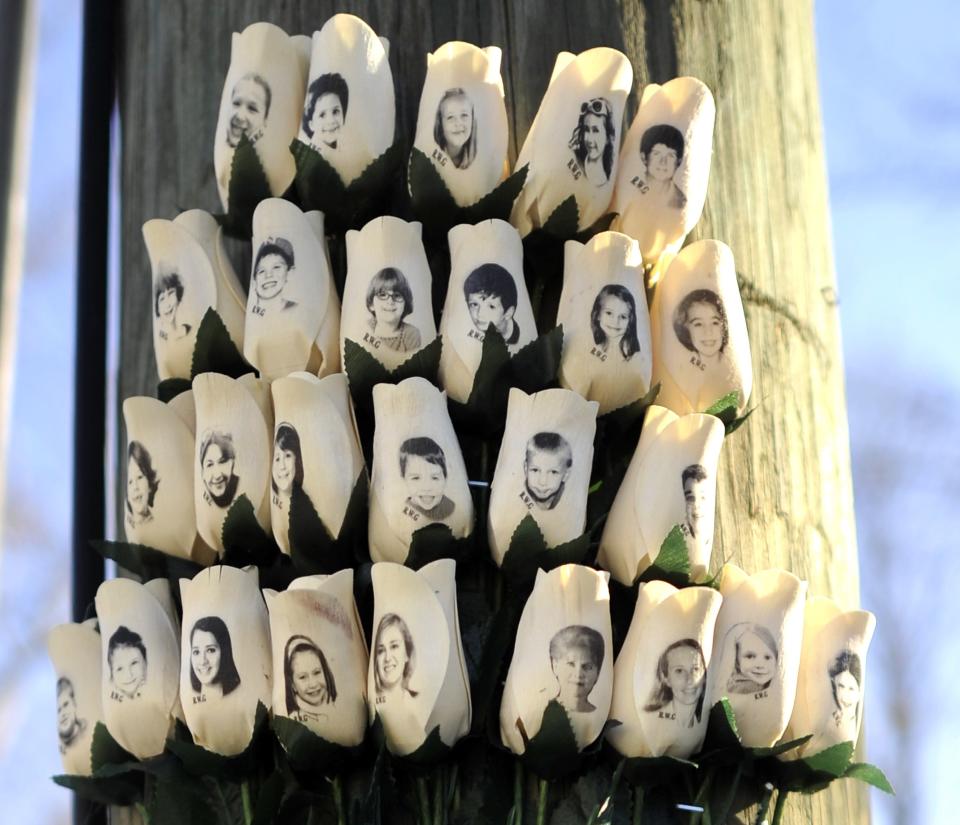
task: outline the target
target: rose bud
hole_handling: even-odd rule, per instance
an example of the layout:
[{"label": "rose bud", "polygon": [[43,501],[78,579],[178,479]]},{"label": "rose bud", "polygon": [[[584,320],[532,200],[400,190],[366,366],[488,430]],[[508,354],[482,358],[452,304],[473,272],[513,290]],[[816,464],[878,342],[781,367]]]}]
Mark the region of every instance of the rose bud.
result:
[{"label": "rose bud", "polygon": [[95,601],[102,637],[102,702],[104,722],[112,737],[126,750],[142,760],[161,754],[176,718],[182,718],[179,694],[180,631],[168,580],[155,579],[143,584],[130,579],[119,578],[102,583],[98,589]]},{"label": "rose bud", "polygon": [[647,410],[640,439],[604,525],[597,562],[624,585],[631,586],[640,574],[655,562],[664,541],[675,525],[679,525],[686,540],[692,578],[699,578],[707,572],[712,551],[718,462],[724,436],[724,425],[713,415],[693,414],[680,417],[664,407],[652,405]]},{"label": "rose bud", "polygon": [[456,202],[461,206],[471,205],[493,190],[503,177],[507,155],[508,129],[503,83],[500,71],[502,51],[496,47],[479,48],[471,43],[452,41],[441,46],[434,52],[427,55],[427,71],[420,102],[414,146],[430,159]]},{"label": "rose bud", "polygon": [[523,236],[544,225],[557,207],[572,195],[576,200],[579,216],[578,229],[583,230],[597,221],[608,209],[613,193],[625,103],[632,84],[633,70],[627,57],[615,49],[599,47],[574,55],[568,52],[558,53],[549,85],[516,162],[515,170],[529,166],[524,188],[514,205],[511,220]]},{"label": "rose bud", "polygon": [[213,560],[214,554],[198,535],[195,513],[193,455],[195,447],[195,415],[192,390],[177,396],[167,404],[150,397],[129,397],[122,404],[127,436],[126,489],[123,507],[125,534],[128,542],[147,546],[175,556],[207,564]]},{"label": "rose bud", "polygon": [[363,347],[389,370],[394,369],[436,338],[436,327],[433,318],[430,269],[421,238],[421,224],[389,216],[374,218],[361,229],[346,232],[347,270],[340,330],[342,351],[347,339]]},{"label": "rose bud", "polygon": [[808,600],[805,607],[803,641],[796,698],[785,739],[790,740],[813,734],[813,738],[800,748],[783,754],[785,759],[815,754],[831,746],[850,741],[856,746],[861,725],[865,680],[866,655],[875,629],[876,620],[873,614],[862,610],[844,611],[831,599],[821,597]]},{"label": "rose bud", "polygon": [[723,602],[716,624],[714,643],[715,656],[708,676],[708,691],[711,706],[724,697],[728,699],[735,715],[740,738],[745,747],[770,747],[780,739],[789,721],[795,699],[803,633],[803,610],[807,584],[785,570],[770,569],[749,576],[737,566],[728,563],[723,569],[720,586]]},{"label": "rose bud", "polygon": [[336,373],[321,379],[309,373],[294,373],[271,384],[276,422],[273,439],[273,456],[271,466],[271,522],[275,539],[284,552],[290,553],[289,518],[291,495],[296,488],[302,489],[308,496],[322,522],[333,538],[339,535],[350,499],[359,477],[366,470],[359,442],[345,374]]},{"label": "rose bud", "polygon": [[627,757],[658,757],[666,755],[684,759],[700,750],[706,731],[710,707],[707,701],[707,671],[710,664],[715,622],[723,598],[716,590],[704,587],[693,587],[680,590],[662,580],[640,584],[632,621],[615,665],[611,718],[621,723],[608,729],[607,738],[617,751]]},{"label": "rose bud", "polygon": [[366,682],[368,655],[353,595],[353,570],[343,570],[331,576],[310,576],[294,580],[285,592],[263,591],[269,613],[270,631],[273,648],[273,711],[275,716],[288,717],[302,723],[328,741],[350,747],[361,744],[367,725]]},{"label": "rose bud", "polygon": [[458,619],[455,576],[456,564],[452,559],[439,559],[415,571],[395,563],[381,562],[373,565],[372,576],[374,594],[373,637],[369,667],[367,692],[370,720],[380,717],[389,751],[400,756],[415,752],[438,725],[441,741],[450,748],[468,732],[471,724],[471,700]]},{"label": "rose bud", "polygon": [[329,267],[323,224],[323,214],[315,211],[304,214],[294,205],[282,199],[272,198],[260,202],[253,215],[253,244],[254,254],[247,308],[243,355],[268,381],[302,370],[325,376],[339,371],[339,327],[340,305]]},{"label": "rose bud", "polygon": [[539,732],[546,706],[555,699],[566,711],[580,751],[597,739],[608,718],[613,688],[613,664],[608,582],[609,574],[582,565],[566,564],[547,572],[538,569],[533,589],[524,607],[518,627],[513,655],[506,678],[500,710],[500,729],[503,743],[517,754],[525,753],[527,741]]},{"label": "rose bud", "polygon": [[390,147],[394,141],[395,103],[393,79],[389,64],[389,41],[379,38],[368,24],[356,16],[341,13],[329,18],[320,31],[313,33],[308,82],[301,112],[298,139],[313,147],[338,173],[344,184],[349,184]]},{"label": "rose bud", "polygon": [[738,409],[741,413],[750,395],[752,383],[752,364],[749,341],[732,253],[729,247],[719,241],[706,240],[693,243],[683,249],[670,265],[657,291],[651,312],[654,346],[653,382],[662,384],[657,402],[681,415],[691,412],[702,412],[729,393],[736,392],[739,400]]},{"label": "rose bud", "polygon": [[190,379],[197,332],[206,313],[211,308],[216,311],[238,349],[243,347],[245,293],[223,247],[221,228],[209,213],[195,209],[180,214],[174,220],[154,219],[143,224],[142,232],[151,266],[153,339],[157,368],[160,379],[177,378]]},{"label": "rose bud", "polygon": [[440,323],[440,333],[443,339],[439,372],[440,381],[452,399],[462,403],[469,399],[476,371],[481,363],[484,337],[491,323],[504,340],[509,352],[513,354],[537,337],[536,325],[523,274],[523,247],[518,232],[508,223],[501,220],[487,220],[475,225],[463,224],[452,228],[448,234],[451,259],[451,270],[445,304]]},{"label": "rose bud", "polygon": [[598,402],[601,415],[640,399],[649,391],[651,384],[652,356],[649,313],[647,308],[642,261],[636,241],[620,233],[604,232],[596,235],[585,244],[568,240],[564,247],[564,268],[563,285],[556,323],[563,326],[564,338],[559,378],[561,385]]},{"label": "rose bud", "polygon": [[185,720],[196,744],[221,755],[232,756],[244,751],[252,738],[258,703],[271,707],[271,651],[267,611],[258,586],[258,570],[254,567],[215,566],[204,570],[192,579],[180,579],[183,614],[181,642],[180,694]]},{"label": "rose bud", "polygon": [[500,565],[510,546],[511,538],[522,520],[529,514],[534,518],[549,548],[567,542],[582,534],[585,526],[587,497],[592,465],[597,403],[585,400],[571,390],[549,389],[530,395],[513,387],[509,394],[505,428],[492,483],[489,506],[488,528],[491,551],[495,561]]},{"label": "rose bud", "polygon": [[252,505],[259,524],[266,530],[270,530],[270,480],[271,434],[273,427],[269,385],[249,374],[235,380],[216,373],[204,373],[194,378],[193,385],[196,407],[197,432],[194,471],[194,498],[198,533],[217,552],[223,552],[222,527],[230,508],[240,496],[246,496]]},{"label": "rose bud", "polygon": [[372,389],[375,422],[369,515],[369,545],[373,561],[403,562],[407,556],[414,531],[431,524],[445,523],[457,538],[468,536],[473,528],[473,504],[469,489],[466,469],[454,428],[449,417],[444,394],[424,378],[413,377],[396,384],[378,384]]},{"label": "rose bud", "polygon": [[639,109],[626,135],[620,155],[620,162],[612,208],[619,215],[615,223],[619,230],[638,240],[644,261],[654,264],[664,252],[675,254],[680,248],[686,236],[698,221],[703,210],[710,170],[715,109],[714,99],[707,86],[694,77],[679,77],[662,85],[650,84],[644,88]]},{"label": "rose bud", "polygon": [[256,151],[273,195],[280,196],[290,187],[295,175],[295,164],[289,146],[297,134],[308,69],[309,40],[304,36],[289,36],[274,24],[260,22],[249,25],[242,33],[233,33],[231,45],[231,60],[222,93],[215,140],[214,161],[219,192],[223,208],[229,210],[229,189],[234,153],[242,137],[246,137]]},{"label": "rose bud", "polygon": [[91,747],[94,730],[98,722],[102,721],[101,690],[101,641],[96,618],[80,623],[64,623],[52,628],[47,637],[48,653],[56,674],[56,701],[59,747],[64,773],[73,775],[88,775],[92,774]]}]

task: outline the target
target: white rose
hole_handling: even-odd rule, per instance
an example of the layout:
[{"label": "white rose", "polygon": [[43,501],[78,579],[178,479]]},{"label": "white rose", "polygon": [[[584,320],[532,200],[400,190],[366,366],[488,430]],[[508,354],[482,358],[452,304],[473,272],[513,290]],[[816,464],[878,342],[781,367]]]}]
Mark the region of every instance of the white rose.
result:
[{"label": "white rose", "polygon": [[580,750],[592,743],[601,733],[608,718],[613,688],[613,656],[607,573],[580,565],[566,564],[547,572],[538,570],[533,590],[524,607],[519,624],[513,656],[506,678],[500,710],[500,729],[503,743],[518,755],[526,751],[526,742],[539,732],[544,712],[550,701],[555,700],[566,710]]},{"label": "white rose", "polygon": [[613,194],[625,102],[632,84],[633,72],[628,57],[614,49],[600,46],[575,55],[568,52],[558,53],[549,85],[516,162],[515,169],[529,166],[525,185],[513,208],[511,220],[523,236],[544,224],[558,206],[572,195],[576,198],[579,215],[578,229],[588,228],[607,211]]},{"label": "white rose", "polygon": [[102,583],[98,589],[95,600],[102,638],[102,702],[104,721],[112,737],[125,749],[141,760],[162,754],[176,718],[182,718],[179,696],[180,630],[169,584],[166,579],[155,579],[142,584],[131,579],[119,578]]},{"label": "white rose", "polygon": [[699,414],[678,416],[662,406],[652,405],[647,409],[640,439],[606,520],[600,544],[598,563],[623,584],[631,586],[639,575],[655,562],[664,540],[675,525],[680,525],[687,543],[692,578],[699,578],[707,572],[712,551],[718,462],[724,436],[724,426],[716,416]]},{"label": "white rose", "polygon": [[369,514],[369,541],[371,557],[375,561],[403,562],[407,556],[414,531],[431,524],[445,523],[457,538],[469,535],[473,526],[473,506],[464,462],[455,431],[448,415],[445,395],[424,378],[413,377],[396,384],[378,384],[372,389],[375,421]]},{"label": "white rose", "polygon": [[487,220],[475,225],[463,224],[452,228],[448,233],[451,261],[451,270],[445,303],[440,323],[440,333],[443,339],[439,370],[440,382],[450,397],[461,403],[467,402],[472,389],[475,375],[482,358],[483,341],[489,325],[493,324],[505,341],[508,351],[513,354],[537,337],[536,325],[523,274],[523,245],[518,233],[509,223],[501,220]]},{"label": "white rose", "polygon": [[649,316],[644,283],[643,264],[636,241],[620,233],[603,231],[584,244],[572,240],[565,243],[563,283],[556,323],[563,326],[564,338],[559,378],[561,385],[599,403],[599,414],[604,414],[642,398],[651,387],[652,353]]},{"label": "white rose", "polygon": [[500,71],[502,52],[496,47],[479,48],[469,43],[452,40],[427,55],[427,71],[420,102],[414,146],[429,158],[459,206],[469,206],[493,190],[503,177],[507,155],[508,127],[503,84]]},{"label": "white rose", "polygon": [[388,748],[394,754],[407,755],[419,748],[438,725],[441,741],[450,748],[469,731],[471,722],[471,700],[458,619],[455,576],[456,563],[448,558],[427,564],[417,571],[389,562],[375,563],[372,569],[374,596],[373,632],[367,690],[370,720],[380,716]]},{"label": "white rose", "polygon": [[221,228],[209,213],[199,210],[189,210],[178,215],[174,220],[152,219],[143,224],[142,232],[151,266],[153,343],[159,377],[190,379],[197,333],[208,308],[216,310],[235,345],[242,350],[243,344],[245,293],[223,247]]},{"label": "white rose", "polygon": [[640,585],[632,621],[615,665],[611,718],[621,723],[607,731],[607,738],[619,753],[628,757],[657,757],[665,755],[686,758],[700,750],[706,731],[710,708],[706,691],[713,644],[714,626],[723,597],[716,591],[702,586],[679,590],[666,582],[652,581]]},{"label": "white rose", "polygon": [[232,756],[244,752],[252,737],[258,702],[269,708],[271,703],[271,651],[267,611],[258,586],[258,570],[254,567],[239,568],[215,566],[204,570],[192,579],[180,579],[183,616],[181,644],[180,695],[186,722],[196,744],[221,755]]}]

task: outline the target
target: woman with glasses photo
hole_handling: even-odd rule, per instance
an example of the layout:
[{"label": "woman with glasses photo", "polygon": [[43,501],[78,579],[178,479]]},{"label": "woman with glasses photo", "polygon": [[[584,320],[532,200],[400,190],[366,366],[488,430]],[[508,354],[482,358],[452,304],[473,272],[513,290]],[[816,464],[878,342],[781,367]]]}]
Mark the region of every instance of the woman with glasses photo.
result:
[{"label": "woman with glasses photo", "polygon": [[413,298],[412,291],[406,278],[398,269],[388,267],[381,270],[371,279],[366,296],[366,306],[371,316],[367,322],[370,337],[375,347],[382,345],[399,352],[413,352],[421,347],[421,335],[419,329],[403,320],[413,312]]},{"label": "woman with glasses photo", "polygon": [[576,164],[590,183],[596,186],[603,186],[609,182],[613,169],[616,132],[613,120],[611,104],[604,98],[598,97],[581,104],[579,117],[568,144],[573,151]]}]

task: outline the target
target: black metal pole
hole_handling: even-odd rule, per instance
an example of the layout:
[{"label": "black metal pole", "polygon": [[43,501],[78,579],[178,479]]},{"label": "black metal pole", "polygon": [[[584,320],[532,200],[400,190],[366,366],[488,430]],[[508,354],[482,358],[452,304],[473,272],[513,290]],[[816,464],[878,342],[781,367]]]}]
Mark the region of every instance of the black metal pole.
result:
[{"label": "black metal pole", "polygon": [[[74,621],[83,619],[104,576],[104,563],[89,546],[89,541],[103,536],[105,524],[105,472],[107,293],[110,170],[110,127],[115,98],[114,66],[115,10],[113,0],[84,0],[77,255],[75,383],[74,394],[74,473],[72,551],[72,607]],[[106,823],[105,811],[76,798],[74,808],[75,824]]]}]

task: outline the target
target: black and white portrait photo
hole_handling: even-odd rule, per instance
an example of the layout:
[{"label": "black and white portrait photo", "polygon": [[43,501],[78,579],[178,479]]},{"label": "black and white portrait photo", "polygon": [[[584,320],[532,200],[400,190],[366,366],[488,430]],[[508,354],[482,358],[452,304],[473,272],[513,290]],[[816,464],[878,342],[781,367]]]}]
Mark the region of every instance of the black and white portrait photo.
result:
[{"label": "black and white portrait photo", "polygon": [[463,292],[472,322],[481,339],[491,323],[508,346],[518,343],[520,336],[520,329],[515,317],[518,299],[517,287],[513,277],[507,269],[497,263],[485,263],[472,271],[464,281]]},{"label": "black and white portrait photo", "polygon": [[727,691],[734,694],[756,694],[767,690],[777,673],[779,653],[773,634],[766,628],[754,623],[742,623],[731,628],[734,642],[734,668],[727,681]]},{"label": "black and white portrait photo", "polygon": [[448,476],[446,459],[443,450],[433,439],[424,436],[409,438],[403,441],[399,449],[399,465],[407,493],[405,504],[417,513],[434,521],[441,521],[452,515],[455,510],[455,503],[445,494]]},{"label": "black and white portrait photo", "polygon": [[703,372],[716,368],[722,361],[729,338],[729,331],[726,313],[719,295],[711,289],[697,289],[686,295],[678,305],[673,316],[673,328],[678,340],[691,353],[690,363]]},{"label": "black and white portrait photo", "polygon": [[581,173],[593,185],[602,186],[608,183],[613,170],[616,148],[616,132],[611,104],[608,100],[602,97],[596,97],[581,104],[578,120],[568,144],[574,155],[574,165],[570,167],[578,178]]},{"label": "black and white portrait photo", "polygon": [[293,489],[302,489],[304,476],[300,438],[295,428],[287,422],[281,422],[277,427],[275,435],[271,479],[271,486],[273,494],[273,503],[289,512],[290,499]]},{"label": "black and white portrait photo", "polygon": [[371,316],[366,322],[368,331],[364,339],[375,348],[383,346],[398,352],[413,352],[421,347],[421,335],[418,328],[404,320],[413,312],[414,304],[412,291],[407,280],[401,271],[392,267],[387,267],[376,273],[371,280],[366,293],[366,307]]},{"label": "black and white portrait photo", "polygon": [[192,325],[183,321],[178,315],[184,295],[184,286],[180,275],[175,272],[169,272],[158,275],[154,285],[154,308],[157,321],[157,334],[161,342],[181,340],[191,333]]},{"label": "black and white portrait photo", "polygon": [[228,126],[225,137],[227,145],[234,149],[239,145],[240,139],[245,134],[251,143],[256,143],[263,134],[268,119],[272,95],[269,84],[261,75],[252,72],[244,75],[237,81],[231,92]]},{"label": "black and white portrait photo", "polygon": [[77,706],[75,689],[71,679],[64,677],[59,677],[56,685],[57,705],[57,721],[60,753],[64,753],[67,749],[76,743],[87,727],[87,721],[80,717]]},{"label": "black and white portrait photo", "polygon": [[143,444],[137,441],[131,441],[128,446],[127,478],[125,504],[125,517],[130,527],[138,527],[153,520],[153,509],[155,497],[159,488],[160,480],[154,468],[151,456]]},{"label": "black and white portrait photo", "polygon": [[635,299],[627,288],[618,284],[609,284],[602,287],[594,300],[590,316],[590,323],[594,343],[598,351],[604,355],[617,354],[625,361],[629,361],[640,349],[637,327],[637,312]]},{"label": "black and white portrait photo", "polygon": [[384,702],[391,698],[406,700],[415,698],[418,693],[410,688],[409,684],[414,672],[416,663],[414,643],[406,622],[397,614],[388,613],[381,618],[376,631],[373,648],[374,662],[374,682],[378,702]]},{"label": "black and white portrait photo", "polygon": [[212,429],[206,433],[201,442],[199,457],[202,482],[204,486],[203,499],[210,505],[225,509],[231,505],[235,497],[240,480],[236,472],[236,452],[232,435]]},{"label": "black and white portrait photo", "polygon": [[110,696],[115,701],[123,701],[137,698],[147,678],[147,652],[141,635],[122,625],[109,637],[107,653],[107,661],[112,688]]},{"label": "black and white portrait photo", "polygon": [[563,494],[566,482],[570,475],[573,462],[573,453],[569,443],[560,433],[550,432],[538,432],[528,440],[525,451],[524,464],[525,491],[534,506],[542,510],[552,510],[557,506]]},{"label": "black and white portrait photo", "polygon": [[691,728],[702,719],[706,679],[706,662],[700,645],[696,640],[687,638],[673,643],[666,648],[659,658],[657,665],[655,686],[644,709],[648,713],[657,713],[659,718],[675,721],[682,728]]},{"label": "black and white portrait photo", "polygon": [[686,196],[675,183],[675,176],[684,157],[684,138],[682,133],[674,127],[666,124],[659,124],[648,128],[641,137],[639,152],[645,170],[644,175],[635,178],[631,181],[640,193],[658,205],[674,209],[682,209],[686,204]]},{"label": "black and white portrait photo", "polygon": [[852,651],[844,650],[834,658],[828,669],[833,700],[835,707],[832,716],[834,723],[845,741],[856,741],[859,726],[859,720],[862,691],[862,667],[860,657]]},{"label": "black and white portrait photo", "polygon": [[190,681],[193,692],[206,699],[227,696],[239,687],[241,680],[234,660],[231,639],[227,626],[221,618],[216,616],[209,616],[198,619],[193,625],[190,635]]},{"label": "black and white portrait photo", "polygon": [[709,500],[708,477],[706,470],[701,464],[694,464],[686,467],[682,472],[681,479],[685,505],[685,520],[681,527],[686,537],[693,540],[697,545],[704,546],[710,543],[712,536],[706,535],[706,524],[710,525],[712,534],[712,521],[709,510],[710,504]]},{"label": "black and white portrait photo", "polygon": [[295,307],[297,303],[287,298],[284,293],[289,278],[294,271],[295,263],[293,247],[287,239],[280,237],[270,237],[265,240],[258,249],[253,268],[253,283],[256,301],[252,310],[254,314],[262,317]]},{"label": "black and white portrait photo", "polygon": [[305,723],[326,721],[337,698],[336,683],[327,659],[320,647],[308,637],[303,635],[294,635],[288,639],[284,651],[284,678],[287,714],[292,718]]},{"label": "black and white portrait photo", "polygon": [[556,679],[558,691],[555,698],[569,713],[583,713],[595,711],[597,707],[589,701],[589,696],[597,683],[605,654],[603,637],[597,630],[581,625],[571,625],[560,630],[550,639],[549,650],[551,668]]},{"label": "black and white portrait photo", "polygon": [[466,169],[472,164],[477,152],[476,122],[473,104],[463,88],[452,88],[445,91],[438,104],[434,128],[434,139],[439,149],[443,153],[438,159],[442,164],[448,159],[457,169]]},{"label": "black and white portrait photo", "polygon": [[319,76],[310,83],[302,118],[302,128],[308,137],[312,146],[323,154],[328,152],[335,151],[341,146],[341,134],[346,118],[349,99],[349,90],[345,80],[339,73],[327,73]]}]

